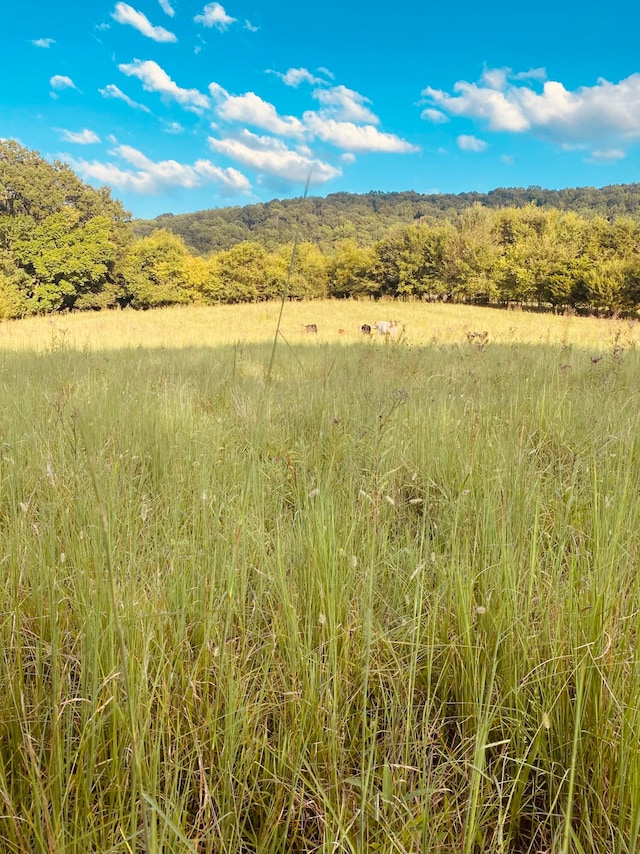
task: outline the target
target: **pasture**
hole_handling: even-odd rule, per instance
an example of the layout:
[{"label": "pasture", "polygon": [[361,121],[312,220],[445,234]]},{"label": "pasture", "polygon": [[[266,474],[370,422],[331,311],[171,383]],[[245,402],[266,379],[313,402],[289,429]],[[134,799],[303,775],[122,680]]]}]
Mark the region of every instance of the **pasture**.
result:
[{"label": "pasture", "polygon": [[[612,346],[615,338],[626,347],[640,344],[640,322],[565,316],[459,305],[382,301],[319,300],[311,302],[294,301],[286,304],[281,328],[284,340],[299,343],[306,325],[317,324],[319,342],[347,344],[361,341],[363,324],[373,325],[377,320],[397,320],[399,337],[414,345],[444,345],[464,343],[470,334],[488,332],[491,343],[574,346],[599,350]],[[269,342],[273,340],[280,309],[279,303],[267,302],[213,307],[174,307],[149,311],[122,311],[69,314],[0,322],[0,349],[44,351],[64,346],[84,350],[148,347],[175,348]]]},{"label": "pasture", "polygon": [[[274,359],[272,345],[279,307],[273,304],[78,315],[0,323],[0,850],[17,854],[170,854],[269,854],[295,852],[440,852],[444,854],[631,854],[640,848],[640,499],[640,365],[637,324],[443,305],[327,302],[286,304]],[[381,319],[398,320],[398,340],[361,335],[360,326]]]}]

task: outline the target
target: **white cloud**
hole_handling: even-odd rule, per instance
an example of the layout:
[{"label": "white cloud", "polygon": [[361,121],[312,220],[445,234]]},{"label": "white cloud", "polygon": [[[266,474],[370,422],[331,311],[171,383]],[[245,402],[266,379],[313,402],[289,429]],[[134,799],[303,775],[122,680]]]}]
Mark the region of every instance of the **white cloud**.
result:
[{"label": "white cloud", "polygon": [[184,107],[198,112],[210,106],[209,98],[195,89],[186,89],[179,87],[159,65],[154,61],[149,60],[145,61],[135,59],[131,64],[119,64],[118,69],[128,76],[134,76],[141,80],[144,90],[151,92],[157,92],[164,96],[175,100]]},{"label": "white cloud", "polygon": [[164,122],[164,131],[169,134],[176,135],[183,133],[185,129],[180,123],[175,121],[171,122]]},{"label": "white cloud", "polygon": [[531,80],[540,81],[546,80],[546,69],[543,67],[533,68],[525,71],[514,73],[512,68],[508,67],[496,68],[485,67],[479,81],[490,88],[499,89],[504,89],[508,80],[521,81]]},{"label": "white cloud", "polygon": [[568,91],[561,82],[548,80],[537,90],[528,81],[543,81],[546,77],[545,69],[539,68],[515,74],[509,69],[485,69],[479,84],[460,81],[454,85],[452,94],[428,87],[422,93],[435,107],[449,115],[479,120],[491,130],[515,133],[530,132],[564,148],[595,147],[599,151],[619,151],[627,144],[640,139],[640,73],[635,73],[615,84],[600,77],[594,86],[583,86]]},{"label": "white cloud", "polygon": [[153,26],[149,21],[145,15],[124,2],[117,2],[111,17],[119,23],[129,25],[133,27],[146,37],[161,43],[172,43],[177,41],[177,37],[171,32],[160,26]]},{"label": "white cloud", "polygon": [[101,141],[99,136],[93,131],[86,129],[79,132],[74,132],[64,129],[60,129],[61,137],[63,141],[80,144],[88,144],[97,143]]},{"label": "white cloud", "polygon": [[229,121],[233,121],[258,127],[279,135],[290,136],[301,136],[304,131],[304,126],[300,120],[292,116],[280,116],[273,105],[252,92],[239,96],[232,96],[216,83],[210,83],[209,90],[212,97],[218,101],[216,112],[219,117]]},{"label": "white cloud", "polygon": [[356,160],[356,156],[350,152],[346,152],[340,155],[340,159],[344,162],[348,164],[353,164]]},{"label": "white cloud", "polygon": [[421,114],[421,118],[430,121],[435,124],[441,124],[449,122],[451,120],[443,112],[434,108],[425,108]]},{"label": "white cloud", "polygon": [[31,40],[31,44],[39,48],[50,48],[54,43],[55,45],[55,40],[51,38],[39,38],[37,39]]},{"label": "white cloud", "polygon": [[326,83],[323,79],[315,76],[305,68],[302,67],[298,68],[289,68],[285,74],[271,69],[269,71],[277,76],[289,87],[297,88],[302,82],[306,82],[315,85]]},{"label": "white cloud", "polygon": [[[367,97],[343,85],[315,89],[311,96],[321,103],[319,111],[306,111],[301,120],[293,116],[282,116],[277,113],[275,106],[263,100],[252,91],[241,96],[232,96],[215,82],[208,87],[212,97],[218,101],[216,112],[219,117],[264,129],[281,136],[316,138],[352,153],[356,151],[408,153],[418,151],[419,148],[393,134],[380,132],[375,126],[381,122],[368,105],[372,102]],[[266,73],[276,74],[287,86],[296,87],[303,82],[326,85],[328,81],[314,76],[307,68],[289,68],[285,74],[271,69]],[[298,148],[298,153],[305,157],[305,152]],[[322,73],[331,74],[325,68]]]},{"label": "white cloud", "polygon": [[454,92],[459,93],[456,97],[444,92],[427,87],[422,94],[431,99],[434,104],[442,111],[454,116],[472,117],[486,120],[492,130],[519,132],[528,129],[529,124],[518,105],[512,102],[503,92],[487,86],[481,87],[461,81],[454,85]]},{"label": "white cloud", "polygon": [[201,159],[194,164],[195,169],[199,175],[206,179],[220,182],[227,191],[234,191],[240,193],[244,193],[249,191],[251,187],[250,183],[244,174],[232,167],[224,168],[216,166],[207,160]]},{"label": "white cloud", "polygon": [[52,88],[57,90],[61,90],[66,88],[77,89],[77,88],[72,79],[67,76],[61,75],[55,75],[51,77],[49,82]]},{"label": "white cloud", "polygon": [[246,30],[253,33],[258,32],[260,28],[257,26],[253,25],[250,21],[245,19],[244,26]]},{"label": "white cloud", "polygon": [[406,153],[417,152],[419,148],[393,134],[383,133],[372,125],[359,126],[352,122],[340,121],[329,119],[316,112],[307,111],[303,116],[304,122],[309,131],[322,140],[352,152],[373,152]]},{"label": "white cloud", "polygon": [[326,114],[341,121],[366,122],[372,124],[378,124],[380,119],[365,105],[371,103],[370,99],[353,90],[341,85],[327,89],[318,89],[313,92],[313,97],[320,102]]},{"label": "white cloud", "polygon": [[141,110],[147,113],[151,112],[148,107],[133,100],[123,92],[114,84],[109,84],[102,89],[99,89],[99,93],[105,98],[114,98],[122,101],[132,108]]},{"label": "white cloud", "polygon": [[97,161],[75,160],[71,158],[66,158],[77,171],[85,178],[92,178],[122,190],[145,194],[157,194],[175,187],[190,189],[202,186],[204,183],[213,182],[219,184],[223,193],[244,193],[250,189],[250,183],[242,173],[233,168],[223,169],[204,159],[198,160],[192,165],[180,163],[174,160],[155,162],[146,157],[142,152],[130,146],[122,145],[113,150],[113,155],[121,158],[134,169],[124,169],[111,162],[104,163]]},{"label": "white cloud", "polygon": [[488,143],[471,135],[459,135],[457,138],[457,143],[459,148],[464,151],[482,152],[488,147]]},{"label": "white cloud", "polygon": [[511,165],[515,162],[515,158],[511,155],[502,154],[500,159],[503,163],[507,165]]},{"label": "white cloud", "polygon": [[563,151],[582,151],[587,150],[589,146],[583,143],[575,143],[563,142],[559,144]]},{"label": "white cloud", "polygon": [[626,155],[624,151],[620,149],[600,149],[591,151],[591,156],[595,162],[613,162],[625,158]]},{"label": "white cloud", "polygon": [[546,80],[547,76],[546,69],[542,67],[531,69],[511,75],[513,80],[526,80],[528,79],[542,81]]},{"label": "white cloud", "polygon": [[169,0],[159,0],[159,3],[163,11],[166,15],[170,17],[174,17],[175,12],[170,4]]},{"label": "white cloud", "polygon": [[221,31],[225,31],[229,25],[237,21],[237,19],[232,17],[227,14],[224,8],[220,3],[213,2],[205,5],[202,13],[194,17],[194,21],[210,28],[214,26]]},{"label": "white cloud", "polygon": [[489,88],[501,90],[506,85],[507,75],[510,69],[504,68],[493,69],[485,67],[481,77],[481,82]]},{"label": "white cloud", "polygon": [[241,163],[246,167],[294,183],[304,184],[310,174],[312,184],[324,183],[342,174],[340,169],[320,160],[306,156],[290,149],[280,140],[270,137],[256,135],[245,129],[237,138],[218,139],[213,137],[208,138],[209,144],[213,150]]}]

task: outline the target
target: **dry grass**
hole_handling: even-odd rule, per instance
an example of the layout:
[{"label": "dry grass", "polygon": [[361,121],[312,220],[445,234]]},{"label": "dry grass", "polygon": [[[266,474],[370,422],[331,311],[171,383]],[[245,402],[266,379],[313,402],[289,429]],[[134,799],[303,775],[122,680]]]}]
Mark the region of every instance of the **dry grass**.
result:
[{"label": "dry grass", "polygon": [[[281,333],[289,341],[353,342],[362,340],[360,325],[382,319],[396,319],[407,340],[418,345],[466,342],[470,334],[487,332],[490,343],[559,345],[609,350],[617,339],[627,348],[635,347],[640,340],[640,325],[637,321],[560,316],[459,305],[325,300],[314,302],[292,302],[285,306]],[[159,347],[214,346],[240,342],[263,342],[271,339],[276,325],[279,302],[242,305],[224,305],[212,307],[175,307],[146,312],[122,311],[77,314],[0,323],[0,348],[45,351],[63,346],[92,350],[126,347]],[[318,336],[305,334],[304,324],[317,323]]]}]

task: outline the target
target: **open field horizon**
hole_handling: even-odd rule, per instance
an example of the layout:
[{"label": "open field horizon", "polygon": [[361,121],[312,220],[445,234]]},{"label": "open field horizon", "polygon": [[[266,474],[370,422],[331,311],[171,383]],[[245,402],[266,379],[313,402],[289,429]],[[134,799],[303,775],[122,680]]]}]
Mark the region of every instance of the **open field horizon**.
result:
[{"label": "open field horizon", "polygon": [[[628,348],[640,344],[640,322],[631,320],[560,315],[455,304],[390,301],[316,300],[287,302],[284,308],[281,331],[287,342],[314,341],[349,344],[363,341],[360,325],[382,319],[396,319],[407,343],[423,346],[466,342],[468,335],[487,332],[490,343],[576,346],[596,350],[607,349],[616,340],[623,340]],[[117,347],[174,347],[211,346],[273,340],[281,302],[275,301],[250,304],[207,306],[170,307],[145,311],[123,310],[72,313],[0,322],[0,348],[41,351],[61,346],[90,350]],[[318,326],[318,336],[304,335],[303,326],[312,322]]]}]

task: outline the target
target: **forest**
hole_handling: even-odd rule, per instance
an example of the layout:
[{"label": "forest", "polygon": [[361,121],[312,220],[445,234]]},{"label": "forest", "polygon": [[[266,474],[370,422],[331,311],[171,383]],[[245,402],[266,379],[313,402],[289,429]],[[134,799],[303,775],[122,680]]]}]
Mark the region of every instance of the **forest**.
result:
[{"label": "forest", "polygon": [[229,207],[178,215],[168,213],[151,220],[137,220],[132,223],[132,228],[137,237],[147,236],[158,228],[165,228],[182,237],[191,250],[199,254],[228,248],[242,241],[257,240],[271,250],[284,242],[292,241],[298,231],[302,240],[313,242],[328,252],[341,240],[353,238],[361,245],[370,245],[383,238],[391,227],[413,223],[451,220],[474,204],[493,209],[532,206],[575,212],[587,217],[598,215],[608,218],[629,215],[640,220],[640,184],[608,186],[601,189],[590,187],[555,190],[547,190],[535,185],[527,188],[500,188],[487,193],[436,194],[426,195],[413,192],[370,192],[366,194],[336,193],[323,197],[284,199],[240,207]]},{"label": "forest", "polygon": [[640,310],[640,185],[549,191],[537,188],[455,196],[424,196],[414,193],[349,195],[291,200],[177,216],[165,215],[152,221],[134,221],[106,187],[95,189],[82,182],[67,164],[49,161],[12,140],[0,141],[0,320],[71,310],[249,302],[274,299],[285,292],[290,299],[337,298],[399,298],[535,306],[588,313],[636,315]]}]

